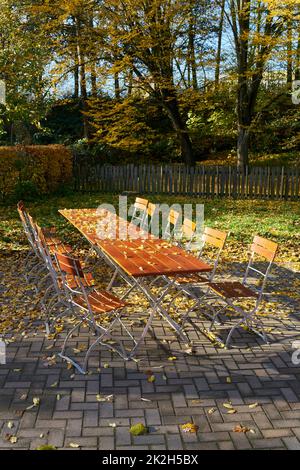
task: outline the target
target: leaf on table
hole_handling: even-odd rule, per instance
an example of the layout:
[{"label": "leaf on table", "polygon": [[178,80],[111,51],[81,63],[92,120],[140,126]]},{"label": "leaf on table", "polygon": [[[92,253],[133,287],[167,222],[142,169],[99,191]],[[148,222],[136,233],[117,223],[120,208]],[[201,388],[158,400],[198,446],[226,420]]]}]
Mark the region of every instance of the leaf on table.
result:
[{"label": "leaf on table", "polygon": [[7,426],[10,430],[11,429],[14,427],[14,423],[11,421],[10,420],[7,424]]},{"label": "leaf on table", "polygon": [[208,414],[210,414],[210,415],[214,413],[216,410],[216,408],[211,408],[208,410]]},{"label": "leaf on table", "polygon": [[237,413],[237,410],[232,408],[233,409],[229,409],[227,412],[227,414],[233,414]]},{"label": "leaf on table", "polygon": [[227,377],[226,380],[227,383],[230,384],[232,383],[232,381],[231,377]]}]

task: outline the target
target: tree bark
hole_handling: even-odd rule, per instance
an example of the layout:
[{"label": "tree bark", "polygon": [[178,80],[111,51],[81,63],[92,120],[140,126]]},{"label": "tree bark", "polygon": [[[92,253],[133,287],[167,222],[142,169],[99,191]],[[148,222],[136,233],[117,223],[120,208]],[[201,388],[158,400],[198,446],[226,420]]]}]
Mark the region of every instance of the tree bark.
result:
[{"label": "tree bark", "polygon": [[164,96],[163,104],[171,121],[173,128],[175,131],[179,140],[181,151],[181,155],[186,164],[190,166],[195,164],[195,160],[193,152],[192,142],[191,141],[186,127],[181,117],[177,100],[173,93],[168,93],[166,92]]},{"label": "tree bark", "polygon": [[197,71],[195,51],[195,22],[196,20],[193,11],[193,1],[191,4],[188,37],[188,86],[193,88],[194,90],[198,90]]},{"label": "tree bark", "polygon": [[79,66],[80,88],[80,94],[82,105],[83,113],[83,130],[84,138],[89,139],[89,128],[88,119],[85,113],[87,110],[87,94],[86,77],[85,60],[82,43],[81,28],[81,20],[77,16],[76,21],[76,28],[77,46]]},{"label": "tree bark", "polygon": [[293,27],[291,18],[288,22],[287,37],[287,66],[286,70],[287,74],[287,85],[290,90],[292,88],[293,74],[293,50],[292,31]]},{"label": "tree bark", "polygon": [[79,69],[78,62],[77,51],[76,53],[74,69],[74,98],[77,99],[78,99],[79,95]]},{"label": "tree bark", "polygon": [[248,128],[244,128],[240,123],[238,126],[238,138],[237,143],[238,167],[243,168],[244,168],[248,165],[249,161],[249,130]]},{"label": "tree bark", "polygon": [[218,41],[216,58],[215,79],[215,88],[217,89],[219,85],[220,77],[221,54],[222,50],[223,27],[224,23],[225,5],[225,0],[222,0],[221,7],[220,16],[220,20],[218,28]]},{"label": "tree bark", "polygon": [[120,92],[120,87],[119,74],[120,73],[116,72],[114,74],[114,81],[115,97],[116,100],[120,100],[121,93]]}]

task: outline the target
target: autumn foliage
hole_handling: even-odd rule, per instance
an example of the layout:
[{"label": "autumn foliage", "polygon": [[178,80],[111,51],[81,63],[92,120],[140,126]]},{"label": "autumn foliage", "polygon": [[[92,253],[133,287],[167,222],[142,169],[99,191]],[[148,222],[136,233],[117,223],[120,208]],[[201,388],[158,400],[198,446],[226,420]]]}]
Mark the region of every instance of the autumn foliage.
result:
[{"label": "autumn foliage", "polygon": [[72,154],[69,149],[62,145],[50,145],[46,146],[28,146],[0,147],[0,193],[2,200],[13,195],[19,189],[23,187],[27,187],[39,194],[48,194],[58,189],[58,187],[71,181],[72,175]]}]

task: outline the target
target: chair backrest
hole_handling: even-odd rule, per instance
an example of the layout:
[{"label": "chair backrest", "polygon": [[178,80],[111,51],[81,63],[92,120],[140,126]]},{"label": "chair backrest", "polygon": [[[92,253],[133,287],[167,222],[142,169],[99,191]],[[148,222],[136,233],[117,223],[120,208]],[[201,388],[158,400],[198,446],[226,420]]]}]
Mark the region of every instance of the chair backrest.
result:
[{"label": "chair backrest", "polygon": [[[85,277],[80,261],[67,255],[56,252],[54,255],[59,269],[62,277],[62,284],[68,298],[71,300],[74,294],[76,295],[81,294],[85,300],[85,301],[94,322],[91,306],[89,301],[88,294],[84,285]],[[75,279],[76,283],[76,289],[71,286],[68,281],[68,275]]]},{"label": "chair backrest", "polygon": [[133,223],[140,226],[143,225],[144,221],[147,216],[147,212],[148,200],[141,198],[137,197],[133,206],[133,213],[131,219],[131,223]]},{"label": "chair backrest", "polygon": [[56,252],[55,255],[56,260],[61,272],[64,274],[68,274],[79,278],[84,279],[84,274],[80,261],[67,255]]},{"label": "chair backrest", "polygon": [[205,227],[203,233],[201,237],[201,242],[202,242],[200,250],[198,256],[202,258],[206,251],[210,250],[212,252],[206,257],[207,261],[213,265],[213,269],[209,275],[209,279],[212,280],[215,275],[218,265],[221,253],[224,248],[228,235],[228,233],[220,230],[211,228],[209,227]]},{"label": "chair backrest", "polygon": [[[256,235],[253,240],[250,249],[250,256],[248,264],[244,275],[243,284],[249,284],[248,282],[249,272],[255,272],[262,280],[261,286],[257,288],[259,295],[258,300],[260,300],[264,292],[267,282],[270,271],[278,250],[278,244],[272,241]],[[253,264],[257,259],[267,261],[267,268],[263,271],[253,266]]]},{"label": "chair backrest", "polygon": [[36,240],[34,226],[34,222],[32,218],[25,208],[25,205],[23,201],[19,201],[17,204],[17,208],[19,215],[24,231],[29,243],[34,251],[36,252]]},{"label": "chair backrest", "polygon": [[[141,226],[142,229],[147,231],[150,232],[153,224],[155,214],[156,214],[158,207],[157,205],[150,202],[148,202],[148,205],[146,211],[146,215],[144,219],[143,223]],[[158,220],[158,225],[159,223],[159,218]]]},{"label": "chair backrest", "polygon": [[176,226],[178,222],[181,215],[177,210],[171,209],[168,215],[167,224],[162,235],[162,238],[168,239],[172,239],[174,237]]},{"label": "chair backrest", "polygon": [[187,218],[184,218],[182,225],[180,228],[178,240],[178,244],[180,245],[187,250],[189,250],[194,239],[196,230],[196,223],[191,220]]}]

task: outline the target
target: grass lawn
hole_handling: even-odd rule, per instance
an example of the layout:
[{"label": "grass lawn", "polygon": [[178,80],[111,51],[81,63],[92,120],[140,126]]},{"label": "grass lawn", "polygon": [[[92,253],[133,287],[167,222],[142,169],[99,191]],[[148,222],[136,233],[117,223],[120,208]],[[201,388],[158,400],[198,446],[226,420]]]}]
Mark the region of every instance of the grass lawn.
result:
[{"label": "grass lawn", "polygon": [[[236,258],[243,259],[246,254],[246,248],[254,234],[259,234],[278,242],[281,246],[277,261],[286,263],[293,263],[294,268],[298,264],[300,251],[300,204],[296,202],[251,200],[211,199],[162,195],[151,195],[147,198],[156,203],[166,203],[170,204],[177,203],[203,203],[205,208],[205,224],[210,226],[219,228],[230,232],[228,247],[228,255],[230,259]],[[102,203],[118,204],[118,195],[98,193],[89,194],[77,193],[73,193],[63,197],[54,196],[27,203],[28,209],[41,225],[55,225],[62,236],[69,240],[78,240],[79,235],[74,230],[57,211],[63,208],[81,208],[96,207]],[[5,253],[22,249],[27,246],[22,231],[15,205],[5,206],[0,206],[0,250]],[[133,198],[128,198],[129,202],[133,202]]]}]

